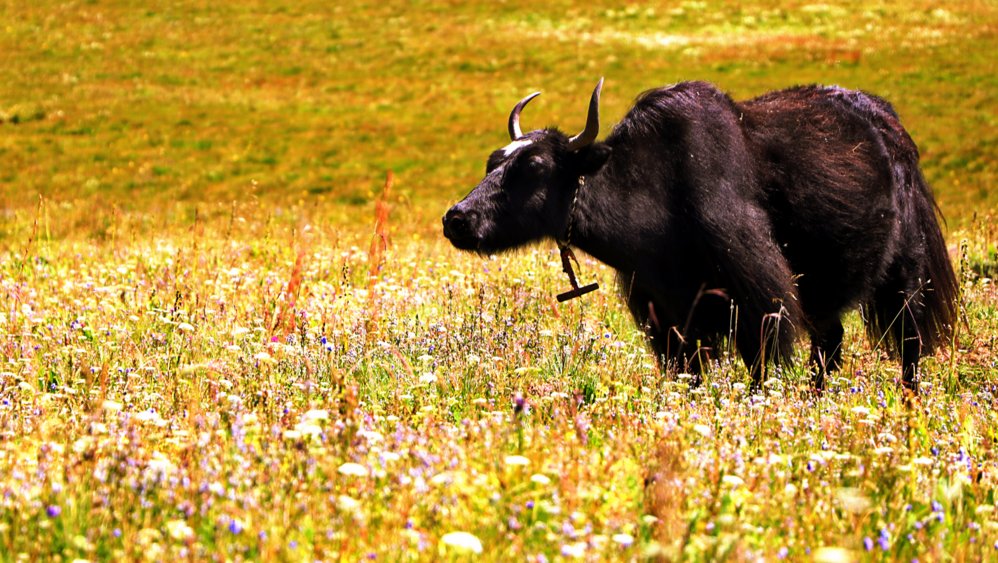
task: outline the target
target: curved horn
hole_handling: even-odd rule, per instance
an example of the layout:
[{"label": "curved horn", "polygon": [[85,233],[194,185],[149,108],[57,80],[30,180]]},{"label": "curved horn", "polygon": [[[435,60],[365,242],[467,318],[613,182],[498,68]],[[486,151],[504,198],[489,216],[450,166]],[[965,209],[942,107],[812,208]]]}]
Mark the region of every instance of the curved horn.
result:
[{"label": "curved horn", "polygon": [[508,124],[508,130],[512,141],[519,139],[523,135],[519,124],[519,119],[522,109],[534,98],[538,96],[542,92],[536,92],[527,96],[517,103],[510,114]]},{"label": "curved horn", "polygon": [[591,99],[588,112],[587,122],[583,131],[569,139],[568,148],[571,151],[576,151],[591,144],[595,141],[599,131],[599,101],[601,89],[604,81],[602,77],[594,90]]}]

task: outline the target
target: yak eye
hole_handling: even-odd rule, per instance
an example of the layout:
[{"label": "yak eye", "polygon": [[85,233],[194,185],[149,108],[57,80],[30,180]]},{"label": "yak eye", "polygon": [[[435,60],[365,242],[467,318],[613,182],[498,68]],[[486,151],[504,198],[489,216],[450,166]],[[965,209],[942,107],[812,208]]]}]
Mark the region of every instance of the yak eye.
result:
[{"label": "yak eye", "polygon": [[545,172],[550,168],[548,159],[540,155],[533,155],[528,158],[526,164],[529,170],[536,173],[541,173]]}]

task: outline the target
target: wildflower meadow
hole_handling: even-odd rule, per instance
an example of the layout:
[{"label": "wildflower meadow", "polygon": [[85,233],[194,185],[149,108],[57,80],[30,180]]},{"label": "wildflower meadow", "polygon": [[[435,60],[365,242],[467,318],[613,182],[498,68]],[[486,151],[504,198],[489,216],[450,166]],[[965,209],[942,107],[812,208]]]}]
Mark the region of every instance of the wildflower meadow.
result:
[{"label": "wildflower meadow", "polygon": [[[294,2],[41,1],[0,3],[0,560],[525,561],[611,560],[982,561],[998,559],[998,323],[996,190],[998,131],[998,6],[992,2],[637,2]],[[921,362],[921,395],[909,401],[899,384],[899,366],[865,336],[859,311],[847,318],[843,370],[829,378],[825,392],[812,390],[803,341],[795,364],[773,372],[757,391],[738,355],[726,350],[697,387],[688,375],[660,369],[614,288],[613,271],[582,255],[578,274],[602,289],[564,304],[554,298],[568,287],[554,243],[493,257],[455,251],[440,233],[440,215],[479,181],[489,152],[507,143],[506,118],[515,100],[541,89],[523,128],[582,126],[591,85],[603,75],[606,130],[649,88],[688,79],[707,79],[740,98],[799,83],[828,83],[869,90],[891,100],[921,150],[923,170],[934,187],[961,287],[960,321],[952,342]]]}]

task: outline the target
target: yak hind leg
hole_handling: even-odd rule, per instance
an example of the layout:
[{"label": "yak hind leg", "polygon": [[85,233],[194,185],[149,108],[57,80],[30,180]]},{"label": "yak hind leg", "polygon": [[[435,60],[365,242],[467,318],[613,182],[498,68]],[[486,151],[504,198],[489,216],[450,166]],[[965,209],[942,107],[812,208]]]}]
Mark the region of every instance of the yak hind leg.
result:
[{"label": "yak hind leg", "polygon": [[918,395],[919,360],[922,354],[922,336],[919,329],[925,322],[924,318],[926,314],[925,308],[918,295],[918,289],[905,289],[902,284],[885,284],[876,291],[873,304],[876,326],[871,332],[876,336],[879,331],[883,340],[887,341],[891,350],[901,360],[902,386],[911,393]]},{"label": "yak hind leg", "polygon": [[829,373],[840,370],[842,366],[842,344],[844,332],[843,326],[838,316],[825,321],[814,323],[810,330],[811,345],[809,362],[811,367],[812,379],[812,385],[817,390],[824,390],[826,377]]}]

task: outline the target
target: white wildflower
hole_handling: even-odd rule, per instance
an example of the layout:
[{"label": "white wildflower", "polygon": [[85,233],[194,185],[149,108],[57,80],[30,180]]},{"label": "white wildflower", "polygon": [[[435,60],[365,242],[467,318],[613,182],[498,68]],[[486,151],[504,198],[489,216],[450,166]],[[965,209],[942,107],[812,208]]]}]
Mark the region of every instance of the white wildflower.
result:
[{"label": "white wildflower", "polygon": [[505,457],[505,464],[511,466],[526,466],[530,464],[529,459],[521,455],[510,455]]},{"label": "white wildflower", "polygon": [[631,534],[624,533],[613,534],[612,539],[613,541],[623,546],[628,547],[634,543],[634,538]]},{"label": "white wildflower", "polygon": [[441,542],[445,545],[460,551],[478,554],[483,553],[483,547],[481,542],[475,535],[465,532],[459,531],[448,533],[441,537]]},{"label": "white wildflower", "polygon": [[183,520],[171,520],[166,523],[166,528],[170,537],[178,541],[184,541],[193,537],[194,533],[193,529]]},{"label": "white wildflower", "polygon": [[530,477],[531,482],[542,486],[550,484],[552,480],[548,476],[543,474],[538,473],[534,474]]},{"label": "white wildflower", "polygon": [[368,470],[363,466],[359,464],[351,462],[346,462],[339,466],[338,471],[342,475],[358,477],[368,477]]}]

